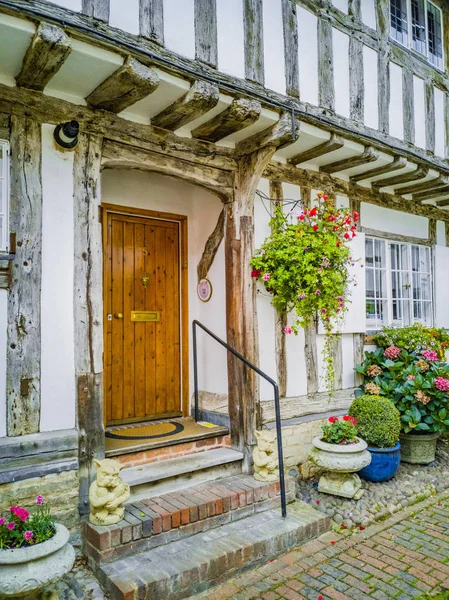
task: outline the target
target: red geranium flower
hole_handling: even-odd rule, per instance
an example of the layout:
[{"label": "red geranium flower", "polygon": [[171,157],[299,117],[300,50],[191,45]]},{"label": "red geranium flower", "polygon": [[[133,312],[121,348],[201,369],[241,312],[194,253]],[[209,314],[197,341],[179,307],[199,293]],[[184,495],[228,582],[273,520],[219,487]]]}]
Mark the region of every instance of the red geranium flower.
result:
[{"label": "red geranium flower", "polygon": [[256,269],[254,269],[251,273],[251,277],[256,278],[260,276],[261,272],[260,270]]},{"label": "red geranium flower", "polygon": [[330,423],[334,423],[334,422],[338,421],[338,417],[332,416],[328,418],[328,420]]}]

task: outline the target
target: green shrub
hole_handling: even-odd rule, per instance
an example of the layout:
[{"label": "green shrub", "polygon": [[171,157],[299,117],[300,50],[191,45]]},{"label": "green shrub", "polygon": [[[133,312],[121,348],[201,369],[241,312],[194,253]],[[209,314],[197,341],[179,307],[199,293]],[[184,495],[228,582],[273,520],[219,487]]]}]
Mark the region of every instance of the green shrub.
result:
[{"label": "green shrub", "polygon": [[399,435],[401,428],[400,414],[398,410],[392,402],[383,396],[371,395],[362,395],[354,400],[351,405],[348,414],[356,419],[358,435],[372,447],[385,448],[393,448],[399,439]]}]

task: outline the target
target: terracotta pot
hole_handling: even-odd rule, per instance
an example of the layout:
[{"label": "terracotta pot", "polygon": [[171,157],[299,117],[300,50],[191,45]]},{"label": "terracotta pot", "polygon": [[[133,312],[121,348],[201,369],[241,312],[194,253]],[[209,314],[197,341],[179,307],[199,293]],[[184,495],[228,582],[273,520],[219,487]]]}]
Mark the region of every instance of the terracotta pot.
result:
[{"label": "terracotta pot", "polygon": [[421,434],[413,433],[408,433],[406,434],[400,434],[401,452],[401,461],[404,462],[414,464],[421,464],[425,465],[435,461],[436,446],[440,433]]},{"label": "terracotta pot", "polygon": [[45,542],[24,548],[0,550],[0,599],[13,598],[25,600],[38,598],[38,593],[50,584],[59,580],[72,569],[75,558],[75,552],[72,546],[68,543],[69,537],[69,531],[62,525],[56,523],[56,534]]}]

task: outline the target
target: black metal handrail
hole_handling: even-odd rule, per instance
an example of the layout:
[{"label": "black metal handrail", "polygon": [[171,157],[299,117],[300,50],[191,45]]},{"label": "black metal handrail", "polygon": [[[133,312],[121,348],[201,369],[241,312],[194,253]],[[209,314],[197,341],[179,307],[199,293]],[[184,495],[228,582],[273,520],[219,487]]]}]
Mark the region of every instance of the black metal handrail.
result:
[{"label": "black metal handrail", "polygon": [[281,417],[280,412],[279,388],[277,383],[265,373],[236,350],[197,320],[193,320],[192,325],[193,356],[194,378],[195,421],[198,421],[199,408],[198,371],[197,348],[197,341],[196,328],[199,327],[211,337],[259,375],[267,381],[273,386],[274,394],[278,455],[281,501],[282,517],[286,518],[287,515],[286,504],[285,479],[284,470]]}]

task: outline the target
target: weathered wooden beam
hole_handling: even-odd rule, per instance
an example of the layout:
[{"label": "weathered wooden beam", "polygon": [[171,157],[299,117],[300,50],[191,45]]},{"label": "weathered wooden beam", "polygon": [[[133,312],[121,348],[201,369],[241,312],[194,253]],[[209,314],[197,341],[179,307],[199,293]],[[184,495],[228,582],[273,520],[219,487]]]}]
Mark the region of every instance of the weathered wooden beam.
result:
[{"label": "weathered wooden beam", "polygon": [[212,232],[207,241],[201,258],[197,268],[197,273],[198,281],[206,277],[214,261],[217,252],[224,237],[225,209],[223,209],[220,214],[216,225],[213,232]]},{"label": "weathered wooden beam", "polygon": [[345,159],[340,160],[330,164],[321,166],[320,171],[331,174],[337,172],[349,169],[373,162],[377,160],[380,154],[372,147],[367,146],[362,154],[352,157]]},{"label": "weathered wooden beam", "polygon": [[100,136],[80,134],[74,157],[74,281],[75,367],[77,398],[77,412],[79,439],[79,475],[80,479],[79,508],[81,514],[87,514],[89,510],[88,494],[90,485],[96,477],[94,459],[104,458],[103,395],[103,335],[102,240],[101,225],[98,218],[101,199],[99,194],[102,140]]},{"label": "weathered wooden beam", "polygon": [[448,206],[449,206],[449,199],[445,199],[447,200],[441,200],[436,202],[437,206],[442,208]]},{"label": "weathered wooden beam", "polygon": [[333,132],[328,140],[323,143],[313,147],[308,150],[299,153],[288,159],[289,164],[295,165],[307,162],[324,155],[344,147],[344,139]]},{"label": "weathered wooden beam", "polygon": [[326,19],[318,19],[318,67],[319,89],[319,103],[321,107],[333,110],[335,106],[334,72],[333,63],[332,26]]},{"label": "weathered wooden beam", "polygon": [[41,303],[42,237],[41,126],[31,118],[12,115],[11,120],[11,136],[10,140],[11,156],[10,228],[16,235],[16,257],[11,263],[11,288],[8,295],[6,392],[7,404],[6,419],[8,436],[19,436],[39,432],[41,396]]},{"label": "weathered wooden beam", "polygon": [[354,20],[359,21],[361,20],[361,0],[348,0],[348,14],[354,18]]},{"label": "weathered wooden beam", "polygon": [[390,28],[390,4],[389,0],[377,0],[376,4],[377,27],[377,31],[380,41],[380,46],[378,50],[378,96],[379,130],[384,133],[389,133],[389,115],[390,93],[390,71],[389,67],[390,61],[390,46],[389,42]]},{"label": "weathered wooden beam", "polygon": [[38,27],[25,55],[20,72],[16,77],[16,82],[18,87],[24,87],[38,91],[42,91],[51,79],[60,69],[72,51],[72,46],[69,38],[60,27],[46,23],[41,23]]},{"label": "weathered wooden beam", "polygon": [[318,368],[317,335],[317,324],[316,320],[312,320],[304,329],[305,339],[305,343],[304,347],[306,368],[307,382],[307,393],[312,396],[317,393],[319,388],[318,373]]},{"label": "weathered wooden beam", "polygon": [[82,0],[82,12],[87,15],[96,19],[109,23],[110,7],[110,0]]},{"label": "weathered wooden beam", "polygon": [[385,187],[393,187],[400,184],[418,181],[425,178],[428,174],[430,168],[424,167],[418,167],[417,169],[411,172],[383,179],[372,183],[372,187],[378,189]]},{"label": "weathered wooden beam", "polygon": [[386,165],[379,167],[351,176],[350,180],[355,183],[366,180],[370,178],[389,173],[396,171],[405,167],[407,163],[406,159],[402,157],[396,157],[394,160]]},{"label": "weathered wooden beam", "polygon": [[435,109],[434,86],[432,82],[425,82],[425,102],[426,116],[425,120],[426,130],[426,149],[434,154],[435,150]]},{"label": "weathered wooden beam", "polygon": [[284,40],[285,70],[286,80],[286,91],[289,96],[295,97],[299,97],[299,75],[298,52],[298,28],[296,12],[298,6],[290,0],[282,0],[282,12],[283,18]]},{"label": "weathered wooden beam", "polygon": [[431,189],[425,192],[421,192],[413,195],[413,200],[420,202],[426,200],[432,199],[438,197],[447,193],[449,193],[449,185],[442,185]]},{"label": "weathered wooden beam", "polygon": [[409,69],[403,68],[403,81],[402,85],[403,89],[403,118],[404,140],[413,144],[415,140],[414,105],[413,72]]},{"label": "weathered wooden beam", "polygon": [[10,114],[0,113],[0,139],[5,140],[9,140],[10,136]]},{"label": "weathered wooden beam", "polygon": [[183,179],[189,182],[209,189],[222,196],[229,194],[233,186],[233,174],[227,171],[202,165],[198,165],[159,153],[106,140],[104,144],[102,158],[102,168],[114,168],[137,169],[160,173]]},{"label": "weathered wooden beam", "polygon": [[402,195],[413,194],[427,191],[436,187],[443,185],[449,184],[449,177],[445,176],[441,176],[428,181],[423,182],[421,183],[413,184],[409,186],[395,189],[395,193]]},{"label": "weathered wooden beam", "polygon": [[436,219],[429,219],[428,224],[428,236],[431,247],[432,246],[436,245],[437,241],[437,223]]},{"label": "weathered wooden beam", "polygon": [[249,154],[264,147],[269,145],[278,149],[294,143],[298,139],[300,130],[300,122],[290,113],[283,113],[278,121],[270,127],[238,143],[235,150],[237,156],[245,154]]},{"label": "weathered wooden beam", "polygon": [[264,63],[263,40],[263,7],[262,0],[244,0],[244,27],[245,49],[245,77],[249,80],[264,85]]},{"label": "weathered wooden beam", "polygon": [[192,137],[212,142],[216,142],[255,123],[259,118],[261,111],[261,106],[259,102],[251,100],[241,99],[236,99],[223,111],[209,121],[199,126],[192,131]]},{"label": "weathered wooden beam", "polygon": [[178,129],[210,111],[218,104],[219,98],[219,92],[218,87],[203,81],[196,81],[185,95],[163,110],[151,119],[151,123],[155,126],[172,131]]},{"label": "weathered wooden beam", "polygon": [[96,88],[85,100],[92,106],[115,113],[118,113],[154,92],[157,88],[160,80],[158,75],[155,70],[144,65],[133,59],[128,57],[123,66],[116,71]]},{"label": "weathered wooden beam", "polygon": [[404,242],[412,244],[425,245],[430,245],[430,240],[425,238],[406,235],[391,233],[367,227],[361,227],[361,231],[364,232],[366,236],[373,237],[377,237],[382,239],[386,239],[392,241]]},{"label": "weathered wooden beam", "polygon": [[363,43],[353,35],[349,39],[349,59],[350,69],[349,73],[350,95],[350,118],[356,121],[363,122],[364,116],[364,77],[363,54]]},{"label": "weathered wooden beam", "polygon": [[195,51],[196,59],[213,67],[217,67],[218,61],[217,34],[217,13],[216,0],[195,0]]},{"label": "weathered wooden beam", "polygon": [[163,0],[139,0],[139,27],[140,35],[153,41],[158,44],[163,45],[164,43],[164,29],[163,6]]},{"label": "weathered wooden beam", "polygon": [[[364,348],[364,334],[355,333],[357,334],[353,334],[353,361],[354,365],[359,365],[363,363],[365,357]],[[358,386],[362,385],[363,381],[363,375],[359,374],[354,370],[354,386]]]}]

